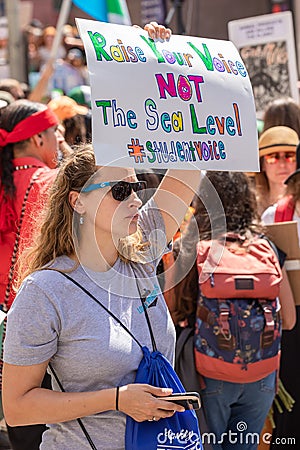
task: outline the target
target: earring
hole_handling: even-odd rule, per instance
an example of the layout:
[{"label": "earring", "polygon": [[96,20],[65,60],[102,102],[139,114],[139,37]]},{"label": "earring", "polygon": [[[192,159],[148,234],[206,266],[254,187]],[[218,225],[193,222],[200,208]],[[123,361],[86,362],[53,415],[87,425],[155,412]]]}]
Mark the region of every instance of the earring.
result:
[{"label": "earring", "polygon": [[83,225],[84,223],[84,218],[81,214],[79,220],[80,225]]}]

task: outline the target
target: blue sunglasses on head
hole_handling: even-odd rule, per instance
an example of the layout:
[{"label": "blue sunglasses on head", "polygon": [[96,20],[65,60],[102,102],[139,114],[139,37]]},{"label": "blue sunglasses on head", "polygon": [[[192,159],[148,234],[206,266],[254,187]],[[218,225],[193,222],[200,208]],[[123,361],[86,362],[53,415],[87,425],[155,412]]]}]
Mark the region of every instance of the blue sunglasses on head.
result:
[{"label": "blue sunglasses on head", "polygon": [[116,200],[121,202],[127,199],[131,195],[132,191],[136,192],[140,199],[142,200],[144,196],[145,191],[147,184],[145,181],[130,182],[124,181],[113,181],[109,182],[103,182],[99,183],[91,184],[83,188],[80,192],[88,193],[93,191],[99,189],[107,187],[111,187],[112,196]]}]

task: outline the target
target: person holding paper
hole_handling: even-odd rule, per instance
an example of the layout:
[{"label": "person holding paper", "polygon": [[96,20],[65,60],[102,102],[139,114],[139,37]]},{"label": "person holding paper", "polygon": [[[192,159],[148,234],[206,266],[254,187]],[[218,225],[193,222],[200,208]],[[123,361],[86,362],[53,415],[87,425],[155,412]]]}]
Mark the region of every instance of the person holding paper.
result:
[{"label": "person holding paper", "polygon": [[[294,297],[296,305],[296,311],[297,319],[295,327],[290,331],[284,331],[282,338],[282,352],[280,370],[280,378],[288,391],[295,401],[293,408],[290,412],[285,410],[281,413],[278,413],[275,408],[275,419],[276,427],[273,434],[274,441],[276,437],[280,438],[285,437],[297,439],[295,444],[298,449],[300,442],[300,434],[299,430],[300,414],[300,393],[299,380],[300,374],[298,360],[298,354],[300,342],[300,306],[298,298],[298,292]],[[299,246],[300,248],[300,145],[298,145],[296,153],[297,159],[296,170],[285,180],[286,190],[286,195],[274,205],[270,206],[263,214],[262,219],[265,224],[277,223],[278,222],[296,221],[298,230]],[[279,447],[274,445],[272,448]]]},{"label": "person holding paper", "polygon": [[275,126],[262,133],[259,139],[259,152],[261,168],[261,172],[257,173],[255,177],[259,214],[262,214],[267,207],[273,204],[284,195],[285,188],[284,181],[296,168],[296,150],[299,140],[297,133],[291,128],[284,126]]},{"label": "person holding paper", "polygon": [[[138,282],[155,293],[152,306],[150,300],[147,308],[155,336],[167,358],[172,361],[174,356],[175,334],[171,318],[159,288],[155,270],[168,242],[172,239],[200,181],[200,171],[168,171],[152,199],[140,210],[144,183],[138,182],[132,168],[96,167],[93,150],[86,146],[67,159],[60,168],[41,229],[38,242],[29,256],[28,276],[24,281],[8,317],[7,334],[5,343],[3,400],[6,419],[11,426],[48,422],[50,429],[44,433],[41,449],[70,450],[89,448],[87,439],[76,420],[81,416],[96,449],[124,449],[124,439],[126,414],[138,421],[152,420],[173,415],[174,411],[182,411],[182,407],[162,400],[170,391],[147,385],[132,384],[141,356],[141,350],[103,309],[60,273],[66,273],[95,296],[130,328],[131,332],[145,345],[152,345],[145,318],[140,309]],[[53,377],[54,391],[46,391],[39,386],[49,362],[66,393],[61,391]]]}]

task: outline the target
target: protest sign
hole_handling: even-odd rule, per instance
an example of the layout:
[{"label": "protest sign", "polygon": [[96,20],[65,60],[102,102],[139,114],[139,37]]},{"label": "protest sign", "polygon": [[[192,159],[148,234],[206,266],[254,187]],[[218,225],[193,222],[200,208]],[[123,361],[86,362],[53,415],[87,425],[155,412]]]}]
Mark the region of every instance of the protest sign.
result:
[{"label": "protest sign", "polygon": [[246,69],[232,42],[184,36],[172,36],[169,42],[156,42],[149,38],[147,33],[139,28],[116,25],[81,19],[76,20],[86,52],[92,93],[93,143],[98,164],[133,167],[139,169],[148,167],[159,168],[258,171],[258,150],[255,109],[251,85]]},{"label": "protest sign", "polygon": [[292,14],[289,10],[285,12],[265,15],[232,21],[228,23],[228,29],[229,37],[239,50],[240,54],[249,74],[252,85],[256,106],[257,116],[261,119],[268,104],[277,98],[286,97],[292,97],[298,104],[299,98],[297,83],[298,78],[296,60]]}]

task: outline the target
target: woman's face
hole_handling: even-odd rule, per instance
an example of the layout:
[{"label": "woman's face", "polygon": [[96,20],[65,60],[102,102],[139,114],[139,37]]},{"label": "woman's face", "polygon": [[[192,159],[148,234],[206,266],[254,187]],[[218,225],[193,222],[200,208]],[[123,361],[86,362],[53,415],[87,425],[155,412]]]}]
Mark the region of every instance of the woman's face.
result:
[{"label": "woman's face", "polygon": [[[105,235],[112,236],[116,244],[119,238],[123,238],[137,231],[138,210],[141,206],[142,202],[135,191],[132,190],[130,195],[125,200],[121,201],[116,200],[113,196],[112,191],[110,186],[106,186],[81,195],[82,201],[85,207],[84,222],[93,227],[97,238],[97,233],[102,241]],[[101,167],[92,182],[94,184],[119,181],[136,182],[137,178],[133,169],[122,168]]]},{"label": "woman's face", "polygon": [[40,133],[42,139],[43,145],[39,150],[41,158],[40,158],[49,168],[53,168],[57,167],[58,145],[58,133],[57,126],[53,126],[44,131]]},{"label": "woman's face", "polygon": [[262,169],[265,173],[270,185],[278,184],[283,186],[284,182],[290,174],[294,172],[296,168],[296,152],[274,152],[274,153],[267,155],[263,157]]}]

